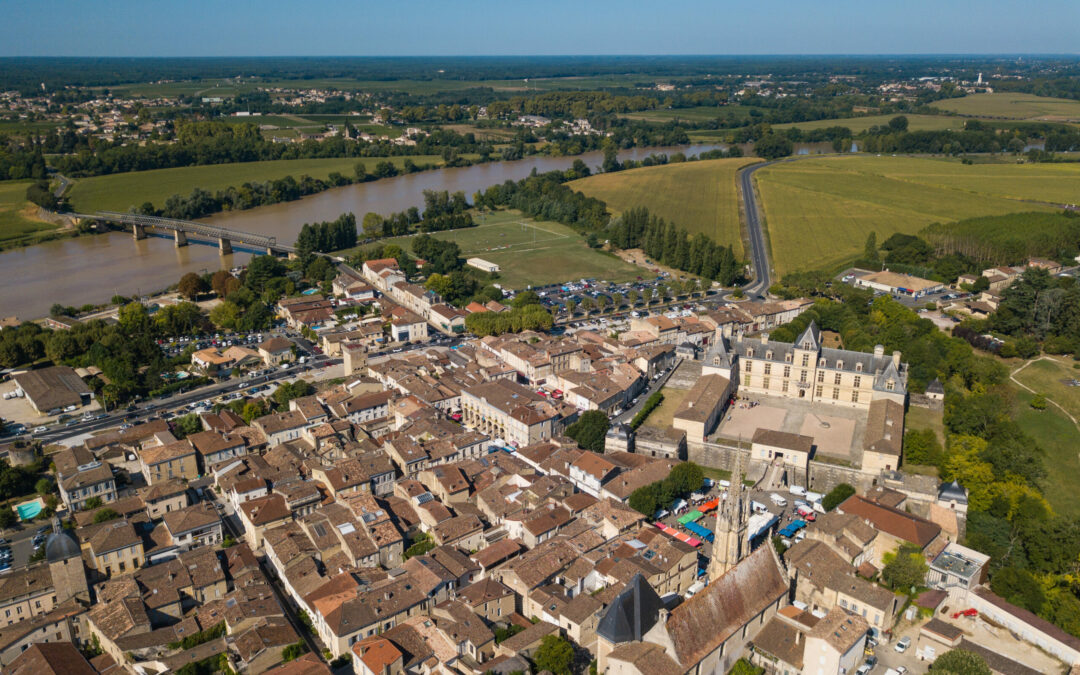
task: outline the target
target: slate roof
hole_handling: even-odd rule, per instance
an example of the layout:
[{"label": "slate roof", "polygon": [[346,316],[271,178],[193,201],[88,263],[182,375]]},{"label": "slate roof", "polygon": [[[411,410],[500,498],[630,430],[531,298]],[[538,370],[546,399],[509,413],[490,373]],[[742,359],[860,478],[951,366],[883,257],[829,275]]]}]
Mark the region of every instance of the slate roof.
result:
[{"label": "slate roof", "polygon": [[636,574],[603,613],[597,627],[597,634],[616,644],[632,641],[639,641],[657,623],[663,603],[658,594],[641,574]]}]

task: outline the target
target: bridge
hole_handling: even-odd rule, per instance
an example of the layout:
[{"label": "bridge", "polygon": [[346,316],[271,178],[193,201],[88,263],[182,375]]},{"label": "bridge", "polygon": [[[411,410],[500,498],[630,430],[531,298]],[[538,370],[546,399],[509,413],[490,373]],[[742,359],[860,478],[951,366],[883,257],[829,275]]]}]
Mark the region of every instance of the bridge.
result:
[{"label": "bridge", "polygon": [[232,254],[234,243],[265,252],[269,255],[294,255],[298,252],[295,247],[278,243],[276,237],[224,228],[197,222],[128,213],[100,211],[94,214],[83,214],[71,213],[66,215],[76,218],[110,222],[131,228],[134,241],[146,238],[148,230],[168,231],[172,233],[177,247],[187,246],[189,236],[216,242],[222,254]]}]

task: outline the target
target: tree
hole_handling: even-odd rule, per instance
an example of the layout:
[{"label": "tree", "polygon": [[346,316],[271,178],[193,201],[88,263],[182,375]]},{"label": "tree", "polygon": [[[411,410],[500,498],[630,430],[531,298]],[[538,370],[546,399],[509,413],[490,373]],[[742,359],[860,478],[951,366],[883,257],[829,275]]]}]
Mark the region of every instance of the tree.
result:
[{"label": "tree", "polygon": [[281,655],[283,663],[295,660],[307,652],[308,648],[304,640],[301,640],[296,643],[288,645],[282,649]]},{"label": "tree", "polygon": [[970,651],[961,649],[953,649],[939,656],[931,665],[929,671],[935,673],[939,673],[951,675],[992,675],[992,671],[981,656]]},{"label": "tree", "polygon": [[0,529],[6,529],[14,526],[17,521],[17,517],[12,509],[8,508],[0,508]]},{"label": "tree", "polygon": [[733,666],[727,675],[762,675],[765,669],[752,664],[744,658],[740,658]]},{"label": "tree", "polygon": [[882,571],[882,577],[893,590],[905,591],[923,585],[927,570],[927,565],[920,548],[907,544],[902,544],[896,552],[884,556],[885,565]]},{"label": "tree", "polygon": [[95,524],[99,524],[120,518],[120,514],[111,508],[103,508],[94,514],[93,521]]},{"label": "tree", "polygon": [[849,484],[845,483],[840,483],[829,492],[822,500],[822,505],[826,511],[831,511],[848,498],[856,493],[855,488]]},{"label": "tree", "polygon": [[54,483],[51,477],[46,476],[39,479],[35,484],[35,492],[43,496],[52,493],[54,487]]},{"label": "tree", "polygon": [[189,272],[181,277],[178,286],[179,293],[190,300],[194,300],[201,294],[209,290],[205,282],[201,276],[193,272]]},{"label": "tree", "polygon": [[879,256],[877,244],[877,237],[876,232],[871,231],[868,235],[865,244],[863,258],[867,261],[877,264],[879,261]]},{"label": "tree", "polygon": [[758,156],[768,160],[772,160],[791,155],[793,151],[793,143],[787,136],[771,132],[755,142],[754,148],[755,152]]},{"label": "tree", "polygon": [[202,431],[202,424],[199,415],[195,413],[191,413],[177,418],[174,420],[172,432],[177,439],[181,439],[185,438],[189,435]]},{"label": "tree", "polygon": [[597,410],[593,410],[582,413],[578,420],[566,428],[566,435],[573,439],[584,449],[599,453],[604,452],[606,434],[610,426],[610,420],[604,412]]},{"label": "tree", "polygon": [[100,497],[91,497],[84,502],[84,510],[90,510],[95,509],[100,507],[104,504]]},{"label": "tree", "polygon": [[898,133],[903,133],[907,131],[908,127],[908,118],[902,115],[894,117],[889,121],[888,125],[891,131]]},{"label": "tree", "polygon": [[557,675],[571,675],[574,658],[574,651],[570,642],[558,634],[549,634],[543,638],[540,646],[533,655],[533,662],[539,671],[547,670]]}]

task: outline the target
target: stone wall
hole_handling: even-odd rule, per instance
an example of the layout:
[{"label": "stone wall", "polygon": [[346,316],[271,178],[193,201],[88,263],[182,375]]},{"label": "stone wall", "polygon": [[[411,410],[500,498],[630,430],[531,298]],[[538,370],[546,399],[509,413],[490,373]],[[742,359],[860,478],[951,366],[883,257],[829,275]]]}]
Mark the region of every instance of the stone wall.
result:
[{"label": "stone wall", "polygon": [[[750,459],[750,450],[749,446],[740,450],[733,444],[729,445],[713,443],[688,443],[688,459],[702,466],[730,471],[734,468],[736,452],[742,452],[745,470],[749,479],[756,480],[761,478],[769,467],[768,463]],[[858,469],[811,460],[809,466],[810,490],[824,494],[830,491],[839,483],[850,483],[861,493],[873,486],[877,476]]]}]

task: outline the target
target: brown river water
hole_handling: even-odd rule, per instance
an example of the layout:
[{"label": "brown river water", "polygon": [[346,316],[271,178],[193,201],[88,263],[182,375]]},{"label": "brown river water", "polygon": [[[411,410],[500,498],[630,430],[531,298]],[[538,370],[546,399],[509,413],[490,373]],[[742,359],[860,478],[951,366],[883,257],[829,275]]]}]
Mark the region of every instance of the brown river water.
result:
[{"label": "brown river water", "polygon": [[[184,273],[223,270],[246,263],[252,254],[238,250],[230,255],[221,255],[217,247],[195,244],[177,249],[172,239],[152,236],[135,243],[129,233],[118,232],[67,239],[0,253],[0,316],[17,315],[21,320],[45,316],[53,303],[75,306],[104,302],[116,294],[128,296],[156,292],[176,283]],[[283,242],[292,242],[305,222],[332,220],[344,212],[355,212],[358,221],[368,212],[387,214],[423,204],[423,190],[464,191],[470,199],[476,191],[506,180],[521,180],[535,168],[539,172],[567,168],[578,158],[594,169],[602,162],[602,153],[595,152],[573,157],[529,157],[522,160],[424,172],[329,190],[297,201],[214,215],[203,221],[231,229],[273,235]],[[620,160],[643,158],[651,154],[682,152],[689,156],[722,146],[713,145],[693,145],[674,148],[635,148],[619,153]]]}]

